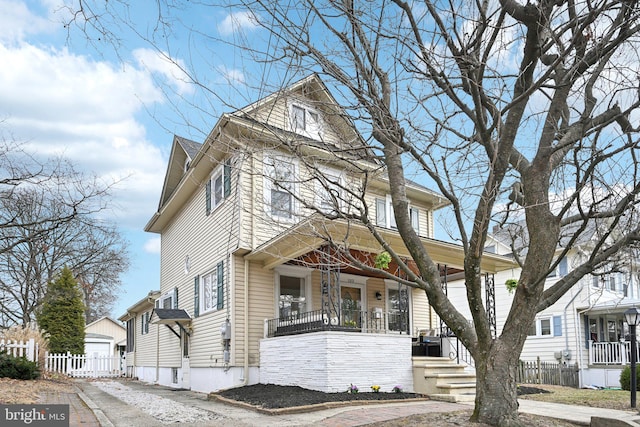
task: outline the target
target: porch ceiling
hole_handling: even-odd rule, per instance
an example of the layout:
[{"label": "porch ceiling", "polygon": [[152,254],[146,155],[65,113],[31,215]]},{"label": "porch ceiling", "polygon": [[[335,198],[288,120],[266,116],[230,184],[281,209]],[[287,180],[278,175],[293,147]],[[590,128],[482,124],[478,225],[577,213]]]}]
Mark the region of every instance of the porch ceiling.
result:
[{"label": "porch ceiling", "polygon": [[[329,220],[313,217],[294,226],[290,229],[260,246],[245,256],[248,260],[262,262],[265,268],[270,269],[295,259],[323,245],[330,239],[337,244],[343,245],[351,249],[367,252],[378,253],[384,250],[371,234],[365,226],[341,220]],[[451,243],[423,237],[422,241],[429,254],[436,263],[456,268],[463,269],[464,253],[461,246]],[[482,271],[492,273],[516,267],[515,262],[510,258],[490,253],[483,253]],[[380,234],[401,257],[409,257],[409,253],[403,241],[398,232],[386,229],[379,229]]]}]

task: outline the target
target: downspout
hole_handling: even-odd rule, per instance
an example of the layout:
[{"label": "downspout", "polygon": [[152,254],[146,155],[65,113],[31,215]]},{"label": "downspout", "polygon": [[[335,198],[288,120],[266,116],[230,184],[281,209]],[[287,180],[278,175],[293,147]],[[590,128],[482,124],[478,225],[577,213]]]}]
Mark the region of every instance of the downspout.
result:
[{"label": "downspout", "polygon": [[[249,384],[249,292],[248,288],[249,284],[249,261],[245,258],[244,262],[243,295],[244,299],[243,318],[243,327],[244,331],[243,340],[243,385]],[[254,202],[255,192],[254,186],[255,184],[254,173],[248,174],[250,183],[249,188],[249,196],[250,209],[251,215],[249,215],[250,221],[251,249],[255,248],[255,206]],[[254,153],[251,153],[249,159],[251,171],[255,171]],[[240,189],[245,187],[239,185]]]},{"label": "downspout", "polygon": [[249,337],[248,333],[249,325],[248,317],[249,313],[248,304],[249,294],[248,290],[249,280],[249,261],[245,258],[244,269],[244,314],[243,312],[244,318],[244,370],[243,374],[244,378],[243,385],[247,385],[249,381],[248,374],[249,376]]},{"label": "downspout", "polygon": [[160,326],[156,327],[156,368],[155,383],[158,384],[159,382],[159,334]]},{"label": "downspout", "polygon": [[584,283],[581,283],[580,289],[575,294],[566,305],[563,310],[564,326],[565,332],[564,330],[565,338],[565,349],[569,350],[568,324],[567,317],[567,312],[569,308],[569,306],[573,304],[573,303],[577,297],[582,291],[584,288]]}]

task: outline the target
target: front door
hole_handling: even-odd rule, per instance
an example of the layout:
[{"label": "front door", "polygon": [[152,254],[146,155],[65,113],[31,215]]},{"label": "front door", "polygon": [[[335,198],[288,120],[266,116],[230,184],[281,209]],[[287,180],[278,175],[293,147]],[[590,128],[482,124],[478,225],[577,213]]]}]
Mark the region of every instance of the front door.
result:
[{"label": "front door", "polygon": [[341,306],[342,311],[341,316],[341,326],[347,327],[360,328],[362,327],[362,318],[364,307],[364,302],[363,298],[364,292],[364,286],[360,285],[342,285],[340,290]]},{"label": "front door", "polygon": [[182,358],[182,379],[181,388],[186,389],[190,389],[190,362],[189,355],[190,339],[189,335],[183,330],[181,332]]}]

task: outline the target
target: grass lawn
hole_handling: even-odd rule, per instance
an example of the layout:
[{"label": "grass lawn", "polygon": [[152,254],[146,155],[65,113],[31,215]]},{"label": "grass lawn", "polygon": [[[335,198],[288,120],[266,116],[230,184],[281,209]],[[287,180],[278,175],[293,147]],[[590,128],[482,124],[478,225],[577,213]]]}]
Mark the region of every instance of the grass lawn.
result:
[{"label": "grass lawn", "polygon": [[[605,390],[582,389],[578,389],[567,387],[532,384],[524,385],[542,389],[549,391],[549,393],[530,394],[519,397],[525,399],[586,406],[625,410],[630,410],[630,391],[603,389]],[[640,399],[640,392],[638,396]]]}]

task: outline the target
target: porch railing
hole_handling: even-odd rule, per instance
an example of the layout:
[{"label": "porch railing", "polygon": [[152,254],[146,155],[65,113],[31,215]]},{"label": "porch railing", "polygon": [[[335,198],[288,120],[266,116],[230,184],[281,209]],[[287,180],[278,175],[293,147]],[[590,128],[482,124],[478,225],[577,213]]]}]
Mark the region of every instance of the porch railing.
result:
[{"label": "porch railing", "polygon": [[[589,365],[624,365],[629,364],[631,359],[630,342],[626,341],[614,342],[596,342],[589,340]],[[640,349],[636,349],[636,360],[640,360]]]},{"label": "porch railing", "polygon": [[265,326],[264,337],[272,337],[330,330],[371,333],[385,333],[389,332],[402,333],[409,333],[409,321],[407,313],[392,313],[374,310],[370,312],[364,311],[343,310],[339,313],[329,316],[322,309],[273,319],[265,320]]}]

